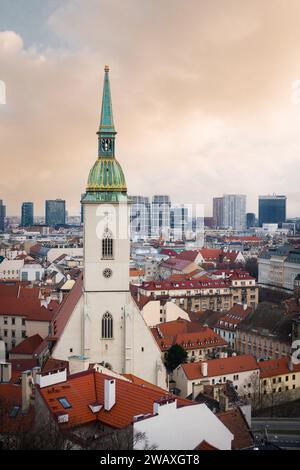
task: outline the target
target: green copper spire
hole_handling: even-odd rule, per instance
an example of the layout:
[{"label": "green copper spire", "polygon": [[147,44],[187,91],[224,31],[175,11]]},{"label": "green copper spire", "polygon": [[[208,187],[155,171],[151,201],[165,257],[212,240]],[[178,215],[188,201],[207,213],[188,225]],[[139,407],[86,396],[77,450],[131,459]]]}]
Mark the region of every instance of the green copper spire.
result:
[{"label": "green copper spire", "polygon": [[89,175],[86,193],[82,200],[84,202],[98,202],[105,201],[118,202],[127,200],[127,191],[125,179],[121,166],[115,157],[115,140],[116,132],[114,127],[109,77],[109,67],[105,65],[105,70],[102,103],[100,124],[98,132],[98,158],[91,169]]},{"label": "green copper spire", "polygon": [[99,132],[108,132],[115,133],[113,118],[112,105],[110,88],[109,75],[109,67],[105,66],[104,72],[105,71],[103,91],[102,105]]},{"label": "green copper spire", "polygon": [[105,69],[102,103],[100,123],[98,133],[98,157],[114,157],[115,153],[115,138],[116,132],[114,127],[111,96],[109,77],[109,67],[105,65]]}]

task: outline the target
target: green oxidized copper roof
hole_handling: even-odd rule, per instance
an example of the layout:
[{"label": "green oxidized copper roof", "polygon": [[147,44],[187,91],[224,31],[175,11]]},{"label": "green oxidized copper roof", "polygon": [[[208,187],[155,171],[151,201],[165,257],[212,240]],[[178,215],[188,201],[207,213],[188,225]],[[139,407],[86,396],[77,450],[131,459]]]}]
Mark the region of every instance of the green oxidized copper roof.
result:
[{"label": "green oxidized copper roof", "polygon": [[126,192],[127,191],[125,179],[121,166],[115,158],[107,158],[99,157],[92,167],[90,171],[88,180],[87,191],[108,191]]},{"label": "green oxidized copper roof", "polygon": [[98,133],[100,143],[102,139],[108,138],[112,142],[111,151],[105,154],[99,144],[99,151],[98,158],[91,169],[89,174],[86,193],[82,201],[122,201],[127,199],[127,191],[125,179],[122,169],[119,163],[115,158],[114,153],[114,142],[116,133],[114,128],[109,78],[109,69],[106,65],[105,70],[103,93],[100,125]]},{"label": "green oxidized copper roof", "polygon": [[102,104],[101,113],[101,117],[100,121],[99,132],[113,132],[115,131],[114,127],[112,107],[112,102],[111,97],[109,77],[109,67],[105,65],[105,70],[103,90]]}]

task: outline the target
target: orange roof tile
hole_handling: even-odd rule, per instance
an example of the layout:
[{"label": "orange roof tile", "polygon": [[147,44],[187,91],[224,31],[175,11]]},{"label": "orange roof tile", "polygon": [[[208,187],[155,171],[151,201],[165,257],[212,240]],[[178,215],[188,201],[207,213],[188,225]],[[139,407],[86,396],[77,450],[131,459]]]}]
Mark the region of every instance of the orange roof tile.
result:
[{"label": "orange roof tile", "polygon": [[[240,356],[235,356],[219,359],[214,359],[206,361],[208,365],[208,373],[207,377],[212,377],[248,371],[260,369],[257,363],[255,358],[251,355],[242,355]],[[198,379],[203,377],[201,369],[201,363],[204,361],[199,361],[197,362],[180,364],[188,380]]]},{"label": "orange roof tile", "polygon": [[41,344],[44,340],[42,338],[39,334],[35,334],[35,335],[29,337],[25,339],[20,343],[9,351],[10,354],[25,354],[32,355]]},{"label": "orange roof tile", "polygon": [[[104,404],[104,380],[113,378],[98,372],[93,369],[70,376],[66,382],[43,388],[38,387],[38,391],[44,399],[51,412],[55,415],[59,413],[68,413],[69,417],[69,422],[60,426],[68,428],[95,421],[99,421],[111,427],[119,429],[126,427],[132,423],[135,415],[153,413],[153,403],[163,397],[171,396],[168,392],[160,389],[156,390],[145,385],[140,385],[116,378],[116,403],[109,412],[102,408],[100,412],[94,414],[88,406],[94,402]],[[57,399],[61,397],[66,397],[72,408],[64,409]],[[191,405],[194,402],[173,396],[178,402],[179,406]]]},{"label": "orange roof tile", "polygon": [[293,363],[290,369],[289,362],[289,358],[282,358],[280,359],[273,359],[259,362],[258,364],[260,369],[260,374],[261,378],[273,377],[275,376],[287,374],[291,374],[296,372],[300,372],[300,364],[297,365]]}]

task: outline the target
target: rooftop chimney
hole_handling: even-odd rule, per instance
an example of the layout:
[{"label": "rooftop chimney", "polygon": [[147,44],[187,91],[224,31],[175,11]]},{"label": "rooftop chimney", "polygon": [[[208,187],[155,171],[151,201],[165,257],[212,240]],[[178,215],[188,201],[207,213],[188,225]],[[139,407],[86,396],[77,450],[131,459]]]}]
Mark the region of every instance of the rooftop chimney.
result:
[{"label": "rooftop chimney", "polygon": [[208,373],[208,363],[206,362],[201,362],[201,372],[203,376],[203,377],[207,377]]},{"label": "rooftop chimney", "polygon": [[11,378],[11,370],[12,366],[11,363],[1,362],[0,365],[0,382],[2,383],[6,383],[10,382]]},{"label": "rooftop chimney", "polygon": [[22,413],[27,412],[30,404],[31,394],[32,396],[32,374],[30,370],[29,370],[22,372]]},{"label": "rooftop chimney", "polygon": [[116,401],[116,383],[115,379],[105,379],[104,386],[104,408],[106,411],[110,411],[113,406],[115,405]]}]

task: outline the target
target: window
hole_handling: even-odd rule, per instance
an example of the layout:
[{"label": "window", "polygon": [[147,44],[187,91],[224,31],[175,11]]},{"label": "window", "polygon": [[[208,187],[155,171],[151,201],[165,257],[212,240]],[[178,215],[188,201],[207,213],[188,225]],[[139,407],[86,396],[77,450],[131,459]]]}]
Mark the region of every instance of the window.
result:
[{"label": "window", "polygon": [[102,320],[102,338],[112,338],[113,336],[113,320],[112,315],[108,312],[107,312],[103,315]]},{"label": "window", "polygon": [[25,326],[25,319],[22,319],[22,326]]},{"label": "window", "polygon": [[20,406],[15,405],[17,406],[13,406],[9,415],[11,419],[12,418],[16,418],[16,416],[17,416],[20,409]]},{"label": "window", "polygon": [[113,259],[113,236],[110,230],[108,229],[106,229],[103,235],[102,242],[102,259]]},{"label": "window", "polygon": [[4,317],[4,325],[7,325],[8,323],[8,317]]},{"label": "window", "polygon": [[22,338],[26,338],[26,331],[22,330]]},{"label": "window", "polygon": [[66,397],[59,397],[61,398],[57,398],[57,399],[63,407],[64,408],[66,409],[71,408],[71,404],[69,402]]},{"label": "window", "polygon": [[141,351],[144,352],[144,347],[143,348],[142,346]]},{"label": "window", "polygon": [[70,353],[74,352],[73,351],[73,348],[70,348]]},{"label": "window", "polygon": [[295,380],[295,374],[293,374],[292,379],[293,380]]},{"label": "window", "polygon": [[286,376],[285,379],[285,381],[288,381],[289,380],[289,376]]},{"label": "window", "polygon": [[4,330],[4,337],[7,337],[8,336],[7,332],[8,334],[7,330]]},{"label": "window", "polygon": [[278,380],[279,383],[281,383],[281,377],[279,377]]},{"label": "window", "polygon": [[277,383],[276,382],[276,378],[273,378],[273,384]]},{"label": "window", "polygon": [[11,333],[12,338],[15,338],[15,330],[12,330]]},{"label": "window", "polygon": [[15,325],[15,318],[13,317],[12,316],[11,321],[12,325]]}]

